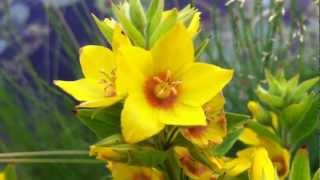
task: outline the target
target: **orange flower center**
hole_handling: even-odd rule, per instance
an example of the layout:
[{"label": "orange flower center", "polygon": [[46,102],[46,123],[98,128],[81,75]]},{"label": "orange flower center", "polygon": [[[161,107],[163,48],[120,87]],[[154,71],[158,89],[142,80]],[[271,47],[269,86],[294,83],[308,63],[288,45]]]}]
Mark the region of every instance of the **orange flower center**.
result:
[{"label": "orange flower center", "polygon": [[169,70],[164,73],[160,73],[157,75],[153,76],[146,81],[145,86],[145,94],[149,103],[154,106],[157,107],[166,109],[172,107],[177,98],[178,94],[179,94],[181,81],[177,81],[172,78],[172,74]]}]

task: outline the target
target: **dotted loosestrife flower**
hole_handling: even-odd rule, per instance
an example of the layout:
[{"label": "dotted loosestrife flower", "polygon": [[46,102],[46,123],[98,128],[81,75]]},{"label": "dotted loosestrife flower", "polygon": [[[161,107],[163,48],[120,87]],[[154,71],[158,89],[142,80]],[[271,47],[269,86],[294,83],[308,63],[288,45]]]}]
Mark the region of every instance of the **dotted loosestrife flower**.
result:
[{"label": "dotted loosestrife flower", "polygon": [[224,105],[225,101],[223,96],[222,93],[220,93],[203,106],[203,108],[205,112],[207,121],[207,125],[205,126],[196,126],[185,128],[181,128],[181,134],[187,139],[200,147],[205,148],[216,145],[222,143],[224,137],[226,136],[227,132],[227,126],[225,114],[223,110]]},{"label": "dotted loosestrife flower", "polygon": [[145,167],[141,166],[134,166],[128,165],[123,163],[109,162],[108,168],[110,169],[113,179],[114,180],[164,180],[164,178],[161,172],[158,170],[154,168]]},{"label": "dotted loosestrife flower", "polygon": [[[288,150],[282,147],[278,144],[270,140],[259,136],[253,131],[251,129],[245,128],[239,138],[239,140],[248,145],[255,147],[262,147],[266,149],[268,153],[268,155],[275,167],[278,175],[280,179],[285,179],[289,172],[289,170],[290,154],[289,154]],[[250,149],[250,146],[249,148],[246,149]]]},{"label": "dotted loosestrife flower", "polygon": [[203,63],[195,62],[193,42],[189,32],[182,24],[178,23],[174,28],[164,35],[158,40],[153,48],[149,51],[136,47],[124,47],[119,49],[119,55],[121,59],[119,67],[119,76],[125,79],[123,82],[127,82],[128,96],[125,102],[121,120],[122,126],[122,133],[125,139],[129,143],[134,143],[143,140],[156,134],[162,130],[167,125],[195,126],[207,124],[205,114],[202,106],[220,92],[223,88],[231,79],[233,74],[232,70],[223,69],[216,66]]},{"label": "dotted loosestrife flower", "polygon": [[108,106],[113,104],[117,102],[122,99],[126,93],[119,82],[117,78],[115,53],[119,47],[123,46],[127,46],[131,45],[129,40],[126,36],[122,34],[120,26],[116,25],[113,31],[113,38],[112,45],[113,51],[107,48],[102,46],[90,45],[85,46],[80,49],[80,62],[84,76],[84,78],[74,81],[63,81],[57,80],[53,83],[78,100],[82,102],[78,107],[85,107],[90,108]]}]

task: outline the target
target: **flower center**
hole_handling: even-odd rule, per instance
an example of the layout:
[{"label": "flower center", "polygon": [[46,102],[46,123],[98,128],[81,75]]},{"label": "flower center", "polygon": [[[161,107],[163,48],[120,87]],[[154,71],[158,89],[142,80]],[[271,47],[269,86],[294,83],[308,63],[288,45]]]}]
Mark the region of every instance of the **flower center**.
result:
[{"label": "flower center", "polygon": [[103,70],[99,71],[103,74],[103,77],[101,81],[102,85],[103,83],[105,87],[104,89],[105,93],[105,97],[112,97],[116,95],[115,83],[116,77],[115,73],[115,69],[112,70],[112,71],[108,73]]},{"label": "flower center", "polygon": [[148,100],[151,105],[162,108],[167,108],[171,107],[174,103],[178,95],[179,94],[181,81],[174,80],[170,71],[165,71],[167,72],[156,74],[158,75],[153,76],[146,81],[145,88],[145,93]]}]

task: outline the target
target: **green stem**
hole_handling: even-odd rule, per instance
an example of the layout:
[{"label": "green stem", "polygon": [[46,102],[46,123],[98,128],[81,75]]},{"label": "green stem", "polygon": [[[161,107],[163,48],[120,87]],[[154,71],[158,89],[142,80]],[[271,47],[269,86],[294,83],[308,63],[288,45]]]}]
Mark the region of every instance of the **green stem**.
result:
[{"label": "green stem", "polygon": [[22,157],[26,157],[43,156],[55,156],[72,155],[88,155],[89,153],[88,151],[84,150],[60,150],[58,151],[44,151],[26,152],[22,152],[4,153],[0,153],[0,158],[9,158]]},{"label": "green stem", "polygon": [[59,159],[40,159],[24,158],[22,159],[10,158],[8,159],[0,159],[0,163],[7,163],[24,164],[42,163],[56,163],[73,164],[96,164],[105,163],[105,162],[97,160],[91,159],[67,159],[63,158]]}]

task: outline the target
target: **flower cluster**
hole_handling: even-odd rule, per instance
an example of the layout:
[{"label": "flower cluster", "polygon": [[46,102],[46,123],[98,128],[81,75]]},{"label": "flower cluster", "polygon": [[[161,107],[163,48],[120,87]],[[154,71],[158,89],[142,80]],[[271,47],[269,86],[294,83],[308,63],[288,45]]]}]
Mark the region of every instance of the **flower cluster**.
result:
[{"label": "flower cluster", "polygon": [[[261,106],[254,102],[249,102],[249,108],[254,118],[227,113],[224,110],[225,99],[222,92],[224,87],[229,83],[233,75],[233,70],[225,69],[197,59],[205,46],[206,40],[198,48],[194,40],[200,30],[200,11],[189,5],[180,11],[176,9],[164,10],[164,2],[160,0],[152,0],[146,13],[139,0],[131,0],[117,5],[113,4],[112,7],[116,20],[110,19],[100,20],[93,15],[94,20],[111,47],[92,45],[83,46],[80,50],[80,62],[84,77],[75,81],[54,81],[55,84],[80,102],[77,108],[77,116],[102,139],[90,147],[90,155],[107,162],[107,166],[115,180],[199,179],[208,180],[226,177],[240,176],[247,170],[249,177],[255,180],[262,179],[283,179],[289,174],[289,153],[275,133],[279,125],[278,114],[271,112],[263,112]],[[266,104],[271,103],[271,107],[280,105],[280,99],[270,95],[258,87],[257,94]],[[238,151],[235,156],[227,153],[238,139],[248,148]],[[282,89],[269,88],[277,94]],[[295,80],[287,85],[297,85]],[[285,102],[281,101],[281,105],[286,106]],[[297,89],[295,93],[301,92]]]}]

